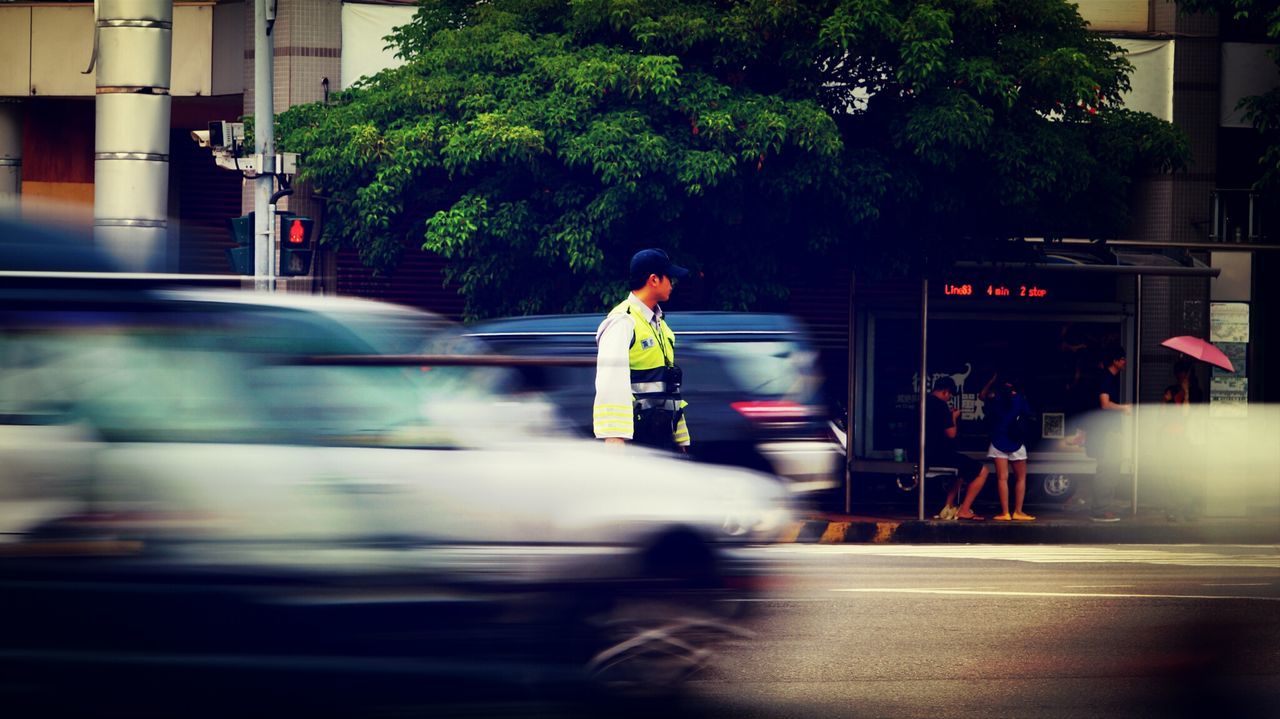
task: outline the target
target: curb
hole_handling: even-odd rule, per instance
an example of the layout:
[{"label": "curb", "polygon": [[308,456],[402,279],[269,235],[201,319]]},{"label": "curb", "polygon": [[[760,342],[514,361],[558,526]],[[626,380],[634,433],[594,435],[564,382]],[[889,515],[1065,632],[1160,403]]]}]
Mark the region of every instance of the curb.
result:
[{"label": "curb", "polygon": [[867,544],[889,544],[896,541],[912,541],[904,539],[896,539],[903,522],[891,521],[874,521],[834,522],[827,519],[808,519],[802,522],[792,522],[777,540],[785,544],[850,544],[850,542],[867,542]]},{"label": "curb", "polygon": [[864,543],[870,544],[982,543],[987,544],[1280,544],[1280,520],[1204,520],[1193,523],[1172,524],[1152,519],[1123,520],[1115,523],[1099,524],[1084,520],[1050,520],[1031,523],[1016,523],[898,520],[874,518],[834,519],[811,518],[792,523],[779,537],[779,543],[826,544]]},{"label": "curb", "polygon": [[780,537],[778,541],[782,543],[815,543],[819,544],[870,543],[880,544],[901,541],[894,539],[902,522],[894,521],[849,521],[807,520],[793,523]]}]

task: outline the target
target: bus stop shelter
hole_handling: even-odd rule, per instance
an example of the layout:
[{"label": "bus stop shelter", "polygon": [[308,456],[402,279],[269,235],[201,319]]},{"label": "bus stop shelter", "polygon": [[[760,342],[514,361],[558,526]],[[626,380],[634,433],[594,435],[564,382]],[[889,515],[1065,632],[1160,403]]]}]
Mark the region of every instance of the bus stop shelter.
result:
[{"label": "bus stop shelter", "polygon": [[[1213,278],[1221,271],[1193,260],[1179,260],[1160,253],[1136,250],[1132,245],[1143,243],[1124,243],[1131,246],[1107,252],[1111,263],[1090,259],[1088,254],[1057,251],[1047,247],[1031,261],[961,261],[954,264],[951,271],[961,274],[1004,272],[1022,273],[1037,277],[1053,277],[1057,282],[1069,284],[1091,278],[1132,278],[1132,321],[1134,342],[1140,342],[1143,335],[1143,279],[1152,277]],[[917,394],[918,428],[915,439],[918,459],[924,457],[925,429],[925,400],[929,390],[929,343],[930,304],[931,280],[928,276],[919,279],[919,353]],[[852,512],[852,488],[856,459],[853,439],[854,411],[859,399],[855,365],[857,336],[855,329],[856,296],[852,277],[850,294],[849,375],[848,417],[846,427],[850,430],[846,441],[845,512]],[[1137,448],[1141,410],[1140,405],[1134,402],[1132,442],[1132,511],[1137,512],[1140,471]],[[914,469],[918,519],[925,519],[926,474],[928,470],[923,461],[917,461]],[[1140,388],[1143,371],[1141,347],[1135,347],[1130,362],[1132,387]],[[973,287],[947,286],[947,294],[973,291]],[[1098,243],[1089,243],[1090,248],[1096,248]]]}]

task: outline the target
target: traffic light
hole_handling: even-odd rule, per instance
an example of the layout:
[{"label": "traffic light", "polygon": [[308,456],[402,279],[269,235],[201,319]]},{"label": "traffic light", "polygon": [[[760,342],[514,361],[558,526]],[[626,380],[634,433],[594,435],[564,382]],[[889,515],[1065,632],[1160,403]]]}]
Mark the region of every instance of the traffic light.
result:
[{"label": "traffic light", "polygon": [[237,245],[227,249],[227,256],[232,272],[242,275],[254,275],[254,244],[255,214],[251,212],[246,215],[228,219],[227,221],[231,236]]},{"label": "traffic light", "polygon": [[279,276],[300,276],[309,274],[314,250],[312,233],[315,220],[308,217],[293,215],[283,215],[282,223],[281,258]]}]

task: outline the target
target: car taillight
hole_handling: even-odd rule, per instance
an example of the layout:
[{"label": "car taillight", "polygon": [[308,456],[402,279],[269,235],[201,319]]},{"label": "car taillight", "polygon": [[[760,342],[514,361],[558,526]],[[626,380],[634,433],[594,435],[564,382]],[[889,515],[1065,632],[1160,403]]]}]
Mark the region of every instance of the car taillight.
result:
[{"label": "car taillight", "polygon": [[747,401],[731,403],[732,408],[751,421],[768,423],[801,421],[817,415],[817,408],[785,400],[770,400],[766,401]]},{"label": "car taillight", "polygon": [[773,435],[782,435],[790,439],[831,439],[825,424],[816,420],[823,415],[821,407],[799,403],[787,400],[756,400],[731,403],[731,407],[749,421],[757,429]]}]

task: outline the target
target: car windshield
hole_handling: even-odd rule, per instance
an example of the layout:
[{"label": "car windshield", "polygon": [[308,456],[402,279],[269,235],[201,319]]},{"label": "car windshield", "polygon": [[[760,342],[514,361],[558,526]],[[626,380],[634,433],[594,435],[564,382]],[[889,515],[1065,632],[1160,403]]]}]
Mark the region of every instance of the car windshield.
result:
[{"label": "car windshield", "polygon": [[729,373],[737,384],[755,396],[805,400],[818,390],[819,382],[815,366],[815,353],[803,349],[796,343],[785,341],[701,341],[697,344],[698,350],[710,353],[722,359]]},{"label": "car windshield", "polygon": [[344,444],[388,446],[447,446],[453,441],[443,423],[429,419],[431,401],[453,396],[448,387],[425,379],[430,373],[415,367],[324,366],[301,363],[297,358],[322,354],[370,354],[369,347],[348,333],[302,314],[238,310],[234,312],[157,314],[123,317],[96,313],[43,317],[40,325],[8,326],[0,337],[0,412],[13,423],[84,423],[105,439],[121,441],[260,442]]},{"label": "car windshield", "polygon": [[[327,314],[368,348],[353,350],[352,354],[374,353],[384,355],[474,355],[485,354],[491,351],[483,342],[465,335],[459,327],[444,318],[426,313],[392,310],[370,312],[339,310]],[[411,373],[413,381],[437,400],[489,399],[493,393],[500,393],[513,382],[511,370],[505,368],[456,366],[418,366]]]},{"label": "car windshield", "polygon": [[425,313],[388,311],[359,313],[351,311],[337,311],[329,315],[348,329],[377,353],[400,355],[423,353],[424,342],[429,346],[446,343],[448,338],[456,334],[451,323],[443,318]]}]

